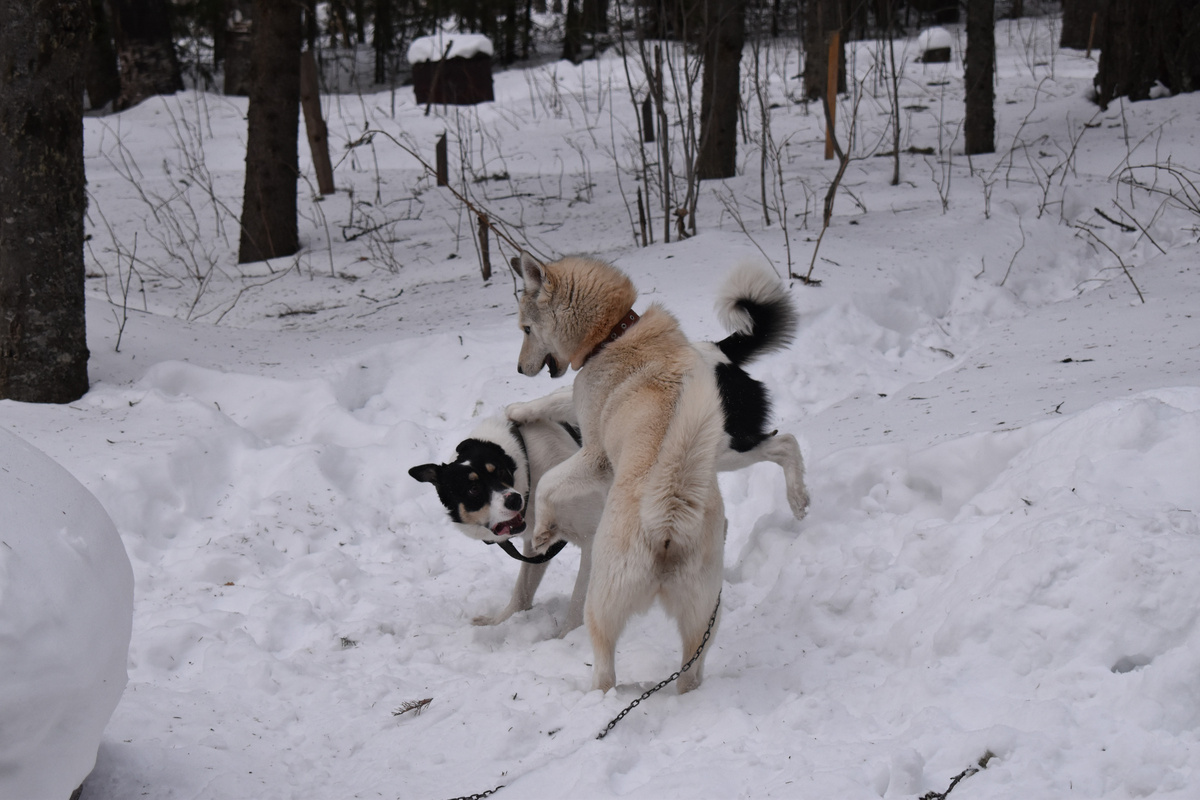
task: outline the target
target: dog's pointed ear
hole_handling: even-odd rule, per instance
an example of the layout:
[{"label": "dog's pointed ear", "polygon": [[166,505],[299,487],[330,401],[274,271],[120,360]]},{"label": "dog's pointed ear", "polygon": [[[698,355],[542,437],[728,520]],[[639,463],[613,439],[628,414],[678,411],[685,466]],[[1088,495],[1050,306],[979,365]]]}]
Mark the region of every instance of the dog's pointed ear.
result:
[{"label": "dog's pointed ear", "polygon": [[436,485],[438,482],[438,473],[439,465],[430,463],[413,467],[409,471],[410,476],[420,482],[432,483]]},{"label": "dog's pointed ear", "polygon": [[544,265],[535,259],[527,252],[522,250],[518,257],[514,258],[512,262],[513,271],[524,279],[526,292],[534,292],[538,290],[545,279]]}]

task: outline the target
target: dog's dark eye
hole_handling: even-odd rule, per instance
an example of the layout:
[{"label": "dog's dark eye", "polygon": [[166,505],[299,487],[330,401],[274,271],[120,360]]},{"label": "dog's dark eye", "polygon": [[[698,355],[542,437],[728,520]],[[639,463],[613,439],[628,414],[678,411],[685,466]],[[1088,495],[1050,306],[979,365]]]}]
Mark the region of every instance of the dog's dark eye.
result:
[{"label": "dog's dark eye", "polygon": [[523,330],[525,335],[530,335],[531,331],[531,327],[529,326],[523,326]]}]

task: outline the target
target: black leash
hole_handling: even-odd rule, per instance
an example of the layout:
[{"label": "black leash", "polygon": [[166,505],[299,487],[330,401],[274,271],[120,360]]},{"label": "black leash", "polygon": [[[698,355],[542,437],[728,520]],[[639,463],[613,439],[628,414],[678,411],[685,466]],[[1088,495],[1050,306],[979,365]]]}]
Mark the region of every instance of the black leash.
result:
[{"label": "black leash", "polygon": [[484,542],[489,545],[498,544],[511,558],[530,564],[542,564],[552,559],[562,551],[567,544],[567,540],[560,540],[556,542],[543,554],[530,557],[525,556],[517,550],[510,540],[505,540],[501,542],[491,541]]}]

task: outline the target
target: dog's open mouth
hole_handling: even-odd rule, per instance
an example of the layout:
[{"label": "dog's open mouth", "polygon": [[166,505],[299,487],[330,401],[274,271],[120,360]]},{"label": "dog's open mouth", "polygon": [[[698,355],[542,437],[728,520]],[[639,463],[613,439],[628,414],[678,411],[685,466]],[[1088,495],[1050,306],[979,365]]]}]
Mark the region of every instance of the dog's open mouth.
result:
[{"label": "dog's open mouth", "polygon": [[553,354],[547,354],[544,364],[548,369],[552,377],[558,377],[559,373],[559,365]]},{"label": "dog's open mouth", "polygon": [[491,530],[492,534],[497,537],[511,536],[521,534],[526,528],[526,523],[521,513],[506,521],[497,524]]}]

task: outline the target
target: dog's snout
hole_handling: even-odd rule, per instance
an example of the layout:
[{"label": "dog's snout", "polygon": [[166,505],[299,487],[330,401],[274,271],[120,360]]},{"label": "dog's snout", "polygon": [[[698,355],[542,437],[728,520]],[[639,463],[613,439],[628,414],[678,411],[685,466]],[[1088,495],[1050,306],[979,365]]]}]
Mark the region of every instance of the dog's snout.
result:
[{"label": "dog's snout", "polygon": [[504,502],[505,507],[510,510],[520,510],[523,504],[522,497],[517,493],[513,492],[506,495]]},{"label": "dog's snout", "polygon": [[519,374],[525,374],[523,369],[521,365],[519,363],[517,369],[517,370]]}]

